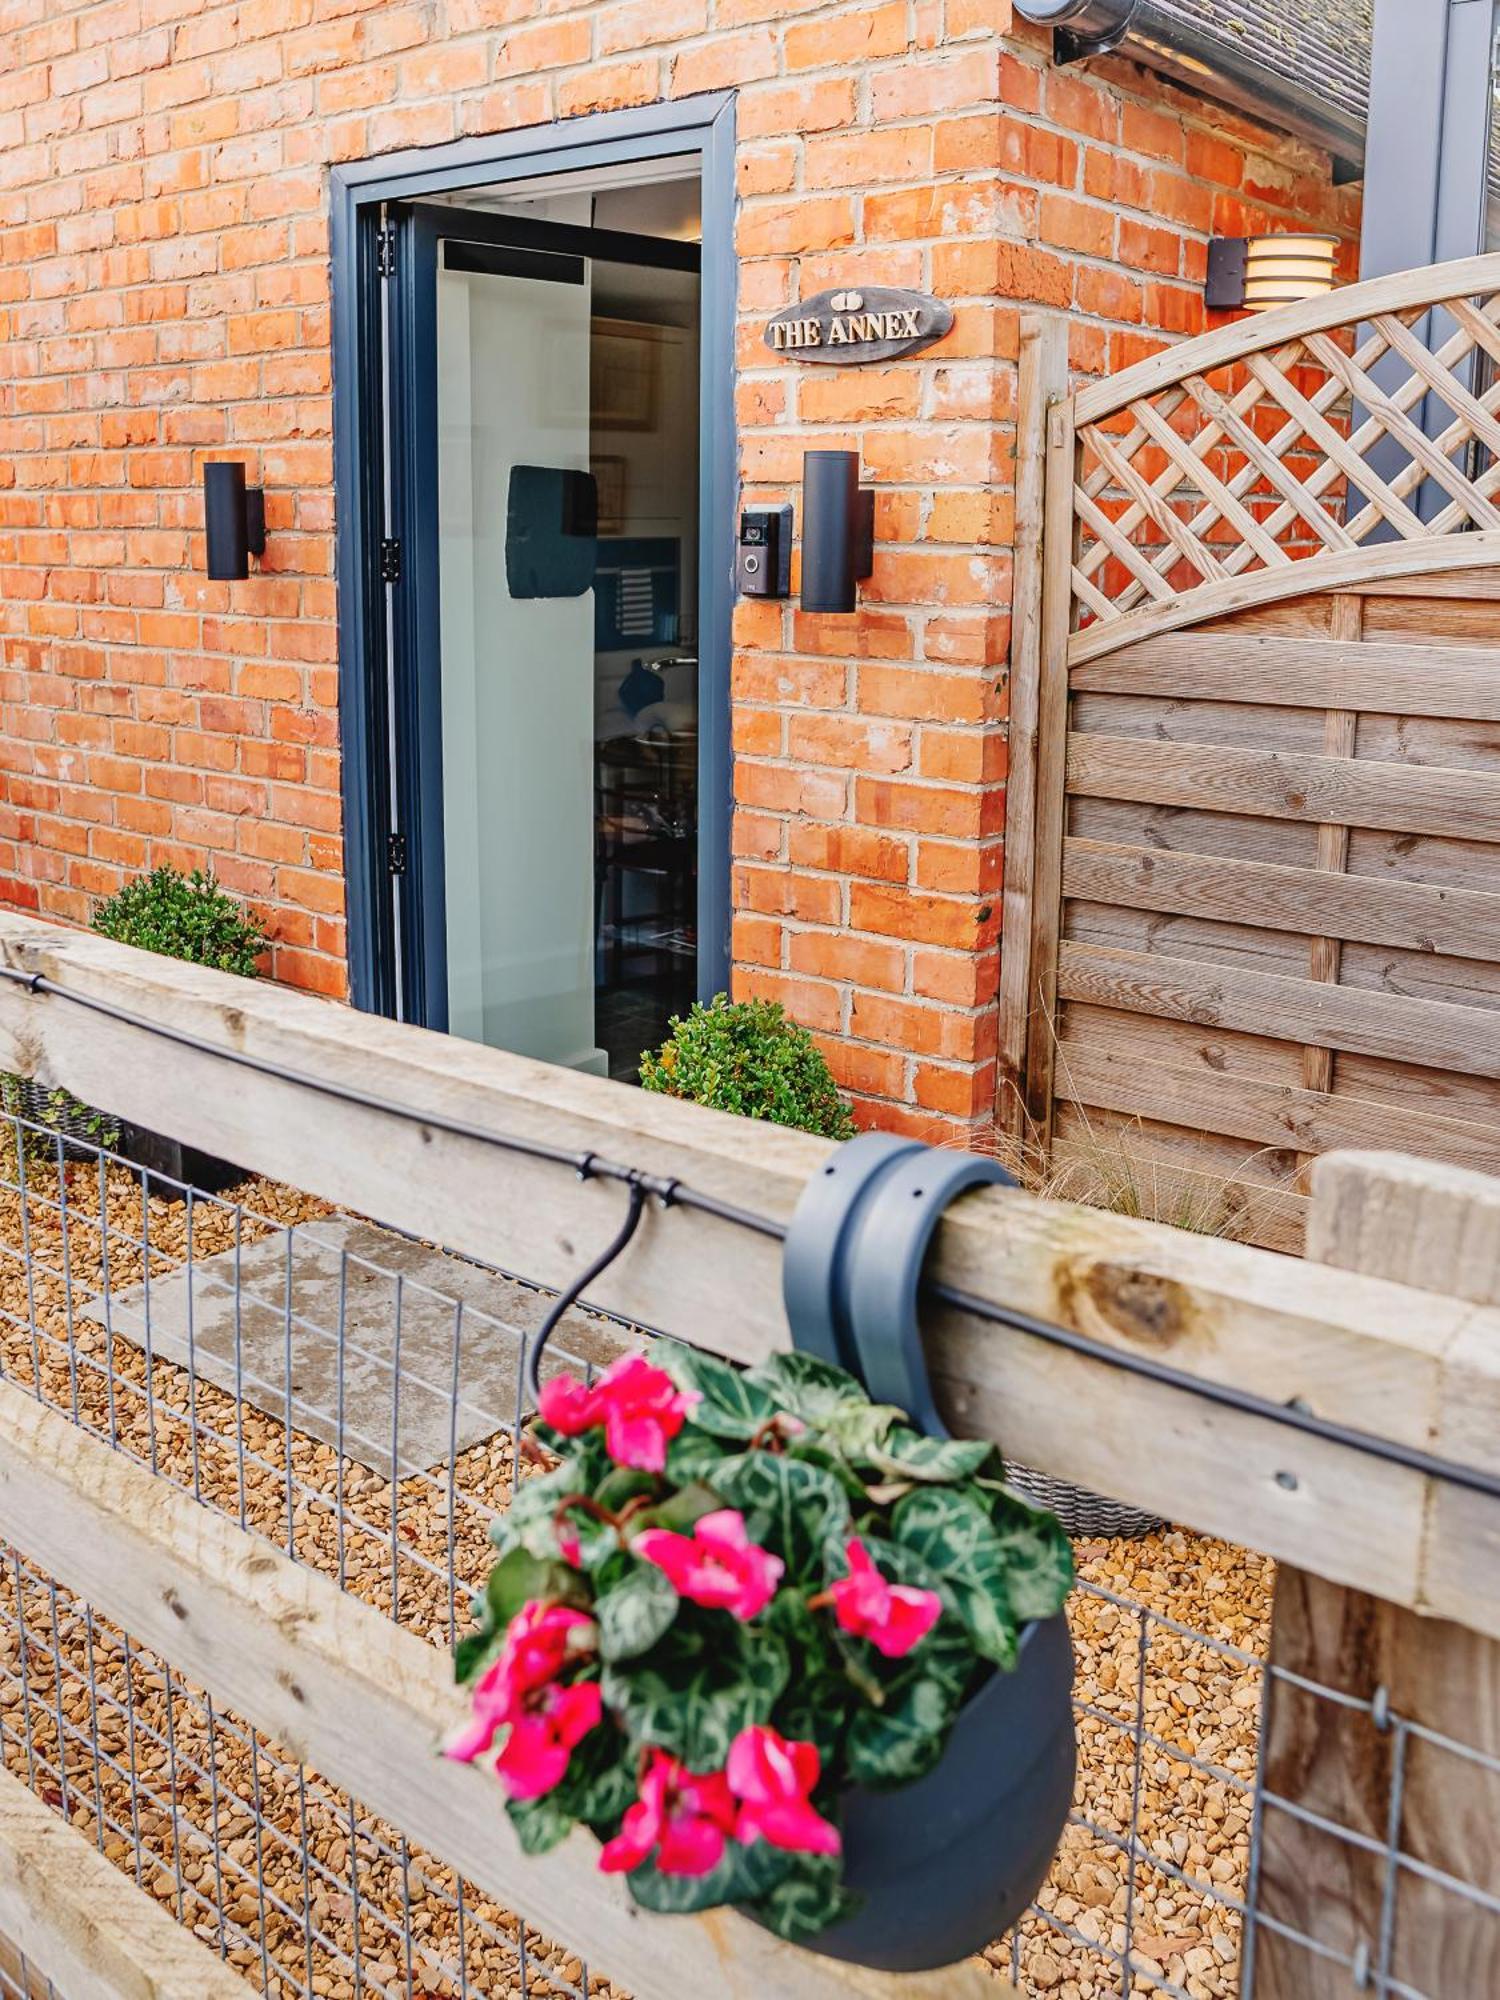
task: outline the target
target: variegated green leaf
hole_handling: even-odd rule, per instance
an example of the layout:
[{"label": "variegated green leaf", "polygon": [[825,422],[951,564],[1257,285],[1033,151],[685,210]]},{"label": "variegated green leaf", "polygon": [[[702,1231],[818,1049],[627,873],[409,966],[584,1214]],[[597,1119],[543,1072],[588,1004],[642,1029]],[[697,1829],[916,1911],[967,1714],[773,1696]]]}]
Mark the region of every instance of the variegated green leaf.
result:
[{"label": "variegated green leaf", "polygon": [[849,1500],[840,1482],[828,1470],[792,1456],[757,1451],[724,1461],[713,1482],[728,1504],[757,1519],[757,1538],[784,1561],[790,1582],[822,1574],[823,1551],[830,1537],[845,1534],[849,1521]]},{"label": "variegated green leaf", "polygon": [[676,1638],[651,1662],[607,1663],[603,1674],[604,1702],[620,1719],[635,1746],[652,1745],[667,1750],[697,1772],[722,1769],[735,1734],[751,1724],[767,1722],[789,1675],[786,1649],[773,1634],[723,1622],[716,1626],[712,1651],[698,1645],[677,1646]]},{"label": "variegated green leaf", "polygon": [[571,1830],[574,1821],[568,1810],[560,1804],[554,1794],[537,1799],[507,1801],[506,1811],[517,1833],[523,1852],[528,1855],[540,1855],[559,1845]]},{"label": "variegated green leaf", "polygon": [[761,1841],[746,1844],[730,1841],[718,1866],[703,1876],[663,1875],[650,1860],[626,1878],[633,1897],[642,1907],[660,1914],[691,1914],[725,1904],[750,1902],[765,1894],[794,1867],[796,1858]]},{"label": "variegated green leaf", "polygon": [[993,1445],[981,1440],[936,1439],[899,1424],[864,1453],[864,1461],[885,1474],[921,1483],[956,1484],[973,1478],[993,1456]]},{"label": "variegated green leaf", "polygon": [[795,1866],[755,1903],[756,1912],[773,1932],[796,1944],[812,1939],[834,1922],[858,1909],[860,1899],[843,1890],[839,1858],[803,1855],[795,1857]]},{"label": "variegated green leaf", "polygon": [[899,1501],[892,1516],[892,1537],[919,1557],[940,1579],[979,1653],[1008,1669],[1016,1657],[1017,1629],[1010,1602],[1000,1541],[986,1511],[970,1496],[945,1487],[926,1487]]},{"label": "variegated green leaf", "polygon": [[1073,1549],[1056,1515],[1034,1507],[1010,1488],[1002,1488],[998,1494],[988,1494],[992,1522],[1001,1548],[1011,1613],[1019,1624],[1046,1618],[1061,1610],[1074,1583]]},{"label": "variegated green leaf", "polygon": [[748,1371],[747,1379],[764,1388],[779,1405],[810,1424],[823,1425],[841,1409],[870,1404],[868,1393],[852,1374],[818,1357],[793,1350],[775,1354]]},{"label": "variegated green leaf", "polygon": [[873,1789],[888,1789],[911,1782],[932,1768],[940,1759],[957,1706],[952,1691],[938,1680],[924,1676],[913,1679],[892,1694],[882,1708],[859,1707],[852,1716],[845,1742],[850,1778]]},{"label": "variegated green leaf", "polygon": [[660,1568],[638,1561],[628,1573],[595,1601],[594,1613],[599,1629],[599,1653],[607,1661],[629,1660],[646,1652],[662,1638],[676,1618],[680,1601],[677,1593]]},{"label": "variegated green leaf", "polygon": [[702,1397],[692,1414],[692,1424],[699,1430],[728,1440],[748,1440],[777,1414],[777,1406],[771,1395],[742,1371],[714,1357],[677,1343],[662,1343],[656,1352],[681,1389],[695,1391]]}]

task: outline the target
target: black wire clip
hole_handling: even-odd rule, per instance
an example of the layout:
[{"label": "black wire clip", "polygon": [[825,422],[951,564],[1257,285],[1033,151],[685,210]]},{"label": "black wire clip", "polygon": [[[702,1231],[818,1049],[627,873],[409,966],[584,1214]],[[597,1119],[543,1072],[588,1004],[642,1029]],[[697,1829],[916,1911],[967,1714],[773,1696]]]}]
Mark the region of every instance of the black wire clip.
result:
[{"label": "black wire clip", "polygon": [[933,1437],[948,1437],[933,1398],[918,1320],[918,1294],[926,1253],[945,1208],[959,1193],[981,1184],[1017,1186],[1014,1176],[990,1157],[927,1145],[888,1133],[865,1133],[843,1145],[803,1190],[786,1237],[783,1270],[783,1297],[794,1347],[842,1367],[863,1382],[874,1401],[900,1406],[915,1426]]}]

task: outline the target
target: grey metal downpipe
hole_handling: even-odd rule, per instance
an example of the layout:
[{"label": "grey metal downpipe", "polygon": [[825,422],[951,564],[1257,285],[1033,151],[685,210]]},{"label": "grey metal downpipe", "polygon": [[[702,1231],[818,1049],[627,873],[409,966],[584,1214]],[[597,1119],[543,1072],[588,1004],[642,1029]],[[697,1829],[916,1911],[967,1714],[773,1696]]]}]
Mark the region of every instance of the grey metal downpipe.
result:
[{"label": "grey metal downpipe", "polygon": [[1072,61],[1117,50],[1241,110],[1267,117],[1334,154],[1346,167],[1359,167],[1365,154],[1365,121],[1362,91],[1368,72],[1368,47],[1346,49],[1345,103],[1313,80],[1302,82],[1262,58],[1263,39],[1251,18],[1242,33],[1228,36],[1222,23],[1204,22],[1191,0],[1015,0],[1015,11],[1022,19],[1054,29],[1056,60]]}]

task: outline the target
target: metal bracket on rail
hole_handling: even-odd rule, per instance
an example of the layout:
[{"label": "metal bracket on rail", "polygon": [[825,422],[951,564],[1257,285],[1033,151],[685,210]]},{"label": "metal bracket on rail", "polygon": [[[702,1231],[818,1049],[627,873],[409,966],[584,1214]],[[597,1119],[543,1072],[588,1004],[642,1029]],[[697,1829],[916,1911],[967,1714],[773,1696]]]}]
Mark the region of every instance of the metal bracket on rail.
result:
[{"label": "metal bracket on rail", "polygon": [[874,1400],[898,1405],[928,1436],[948,1436],[933,1399],[918,1319],[918,1294],[926,1252],[946,1206],[962,1191],[983,1184],[1017,1185],[1014,1177],[995,1160],[882,1133],[866,1133],[843,1145],[803,1190],[786,1237],[783,1267],[783,1298],[795,1347],[846,1369],[863,1382]]}]

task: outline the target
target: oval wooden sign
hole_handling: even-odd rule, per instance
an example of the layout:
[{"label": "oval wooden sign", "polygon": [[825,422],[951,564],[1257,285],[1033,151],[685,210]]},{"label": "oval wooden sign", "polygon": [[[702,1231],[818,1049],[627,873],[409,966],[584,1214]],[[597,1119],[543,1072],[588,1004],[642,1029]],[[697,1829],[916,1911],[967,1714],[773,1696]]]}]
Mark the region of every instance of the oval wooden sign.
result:
[{"label": "oval wooden sign", "polygon": [[919,350],[941,338],[953,326],[953,308],[934,297],[912,290],[881,286],[843,286],[782,309],[767,322],[763,339],[775,354],[805,362],[845,365],[890,360]]}]

